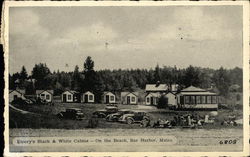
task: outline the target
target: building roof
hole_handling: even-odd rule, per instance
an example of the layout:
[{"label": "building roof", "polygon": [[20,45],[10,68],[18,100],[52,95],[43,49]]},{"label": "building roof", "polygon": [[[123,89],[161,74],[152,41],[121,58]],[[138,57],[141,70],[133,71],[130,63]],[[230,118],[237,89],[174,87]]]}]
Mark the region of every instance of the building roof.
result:
[{"label": "building roof", "polygon": [[113,93],[108,91],[104,91],[106,92],[103,92],[103,95],[111,94],[112,95],[116,95]]},{"label": "building roof", "polygon": [[149,91],[167,91],[168,90],[168,86],[165,84],[159,84],[158,86],[155,84],[146,84],[146,89],[144,90]]},{"label": "building roof", "polygon": [[177,84],[172,84],[171,87],[171,91],[173,91],[177,92],[178,88],[179,85]]},{"label": "building roof", "polygon": [[92,92],[88,91],[87,91],[83,93],[83,95],[88,94],[94,95]]},{"label": "building roof", "polygon": [[180,91],[182,92],[202,92],[206,91],[206,90],[192,86],[190,86],[182,90]]},{"label": "building roof", "polygon": [[216,93],[208,92],[209,91],[206,91],[202,92],[181,92],[178,94],[187,95],[218,95]]},{"label": "building roof", "polygon": [[218,94],[207,91],[203,89],[192,86],[190,86],[182,90],[181,91],[179,94],[186,95],[216,95]]},{"label": "building roof", "polygon": [[21,91],[15,90],[9,90],[9,94],[15,91],[20,94],[22,95],[24,93],[19,92]]},{"label": "building roof", "polygon": [[136,96],[137,97],[138,97],[138,93],[136,92],[121,92],[121,97],[125,97],[130,94],[132,94]]},{"label": "building roof", "polygon": [[25,94],[25,90],[23,89],[16,89],[14,90],[9,90],[9,93],[13,93],[11,92],[15,91],[19,93],[24,95]]},{"label": "building roof", "polygon": [[36,90],[36,95],[43,93],[45,91],[46,91],[51,94],[52,94],[53,96],[54,92],[53,90]]},{"label": "building roof", "polygon": [[62,93],[62,94],[68,91],[69,93],[74,94],[79,93],[79,92],[72,90],[67,90]]},{"label": "building roof", "polygon": [[148,97],[146,96],[150,95],[154,97],[160,97],[160,93],[149,93],[144,97]]},{"label": "building roof", "polygon": [[169,92],[163,95],[173,94],[171,95],[176,95],[176,93],[174,92],[170,92],[172,91]]},{"label": "building roof", "polygon": [[157,92],[162,92],[170,90],[173,91],[177,91],[178,87],[178,84],[172,84],[170,88],[167,84],[158,84],[160,85],[154,84],[147,84],[146,87],[146,89],[144,90],[149,91],[155,92],[159,91]]}]

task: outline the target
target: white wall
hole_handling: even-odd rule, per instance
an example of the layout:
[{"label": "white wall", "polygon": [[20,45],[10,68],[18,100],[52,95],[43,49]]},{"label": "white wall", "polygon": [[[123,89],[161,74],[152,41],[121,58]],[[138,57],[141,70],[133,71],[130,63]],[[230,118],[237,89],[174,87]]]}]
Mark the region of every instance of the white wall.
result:
[{"label": "white wall", "polygon": [[[104,103],[108,103],[106,101],[106,97],[108,94],[109,98],[109,103],[115,103],[116,102],[116,98],[114,94],[110,93],[108,93],[104,95],[103,96]],[[114,99],[112,101],[111,98],[113,95]]]},{"label": "white wall", "polygon": [[[151,95],[147,95],[145,98],[146,105],[151,105]],[[149,98],[149,101],[146,100]]]},{"label": "white wall", "polygon": [[165,95],[168,99],[168,104],[171,105],[176,106],[177,104],[177,99],[176,99],[174,94],[170,93],[169,93]]},{"label": "white wall", "polygon": [[[138,101],[136,96],[131,93],[126,96],[126,100],[125,100],[128,105],[127,98],[128,97],[130,97],[130,104],[137,104],[137,100]],[[136,101],[132,101],[132,98],[136,99],[134,100]]]},{"label": "white wall", "polygon": [[[89,92],[84,92],[86,93],[82,94],[82,102],[85,102],[85,95],[88,95],[88,102],[93,103],[95,102],[95,98],[93,93]],[[93,99],[91,100],[90,101],[91,94]]]},{"label": "white wall", "polygon": [[14,95],[15,95],[19,98],[23,98],[24,100],[24,96],[20,93],[14,90],[14,92],[13,90],[10,94],[9,92],[9,102],[12,102],[14,99]]},{"label": "white wall", "polygon": [[[73,94],[68,91],[65,91],[63,94],[62,92],[61,99],[63,103],[63,95],[66,94],[66,102],[73,102]],[[71,95],[71,99],[68,99],[68,95]]]},{"label": "white wall", "polygon": [[[146,96],[145,99],[146,105],[157,105],[157,97],[154,96],[150,94]],[[153,104],[151,104],[151,98],[153,98]],[[148,103],[147,98],[149,98],[149,102]]]},{"label": "white wall", "polygon": [[[48,101],[46,102],[51,102],[52,100],[53,95],[47,91],[44,91],[37,96],[39,97],[43,100]],[[49,95],[49,99],[47,99],[47,95]],[[44,94],[44,97],[42,97],[42,94]]]}]

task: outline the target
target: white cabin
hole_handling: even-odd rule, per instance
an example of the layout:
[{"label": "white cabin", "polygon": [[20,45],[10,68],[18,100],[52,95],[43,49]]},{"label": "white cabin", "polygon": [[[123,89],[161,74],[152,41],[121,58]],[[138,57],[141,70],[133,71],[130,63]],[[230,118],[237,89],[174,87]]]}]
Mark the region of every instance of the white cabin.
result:
[{"label": "white cabin", "polygon": [[86,92],[82,94],[82,98],[81,101],[85,103],[94,103],[95,101],[95,97],[93,93],[89,91]]},{"label": "white cabin", "polygon": [[109,104],[110,103],[116,103],[116,98],[115,94],[114,94],[111,92],[104,92],[102,96],[103,103]]},{"label": "white cabin", "polygon": [[47,102],[52,102],[53,98],[53,95],[54,91],[52,90],[36,90],[36,94],[37,98],[41,98],[39,99],[44,100]]}]

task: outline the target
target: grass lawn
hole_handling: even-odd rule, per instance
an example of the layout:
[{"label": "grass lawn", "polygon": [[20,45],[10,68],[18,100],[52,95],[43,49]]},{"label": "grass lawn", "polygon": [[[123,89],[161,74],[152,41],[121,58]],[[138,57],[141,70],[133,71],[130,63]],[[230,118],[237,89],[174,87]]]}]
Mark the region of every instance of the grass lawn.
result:
[{"label": "grass lawn", "polygon": [[[27,114],[23,114],[16,111],[10,108],[10,128],[42,128],[75,129],[82,129],[87,127],[89,119],[91,118],[93,112],[99,109],[104,109],[107,104],[93,104],[71,103],[55,103],[54,106],[42,105],[13,105],[17,108],[27,111],[40,114],[39,115]],[[183,114],[190,113],[196,113],[202,116],[209,114],[210,111],[172,111],[164,109],[158,109],[155,107],[150,107],[138,105],[124,105],[118,104],[118,109],[133,109],[146,111],[150,116],[153,122],[159,119],[165,119],[172,120],[175,113]],[[81,108],[85,114],[85,119],[80,121],[74,120],[64,120],[66,119],[61,120],[56,117],[56,114],[62,111],[65,111],[66,108],[70,108],[72,107]],[[220,123],[230,115],[236,115],[237,119],[242,118],[242,110],[219,110],[214,125],[208,125],[203,127],[208,128],[221,128]],[[116,122],[107,122],[103,119],[99,119],[98,128],[141,128],[138,124],[129,125]],[[242,126],[237,126],[237,128],[242,128]],[[233,127],[231,126],[222,126],[225,127]]]}]

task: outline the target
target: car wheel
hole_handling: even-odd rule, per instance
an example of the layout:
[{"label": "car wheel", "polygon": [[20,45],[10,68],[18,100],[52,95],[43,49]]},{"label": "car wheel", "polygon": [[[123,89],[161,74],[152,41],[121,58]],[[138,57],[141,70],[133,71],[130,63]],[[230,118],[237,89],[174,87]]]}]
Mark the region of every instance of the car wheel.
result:
[{"label": "car wheel", "polygon": [[111,117],[109,116],[107,116],[106,119],[106,121],[110,122],[111,121]]},{"label": "car wheel", "polygon": [[104,114],[99,114],[100,119],[101,118],[105,118],[107,116]]},{"label": "car wheel", "polygon": [[133,119],[131,118],[129,118],[126,120],[127,124],[133,124]]}]

